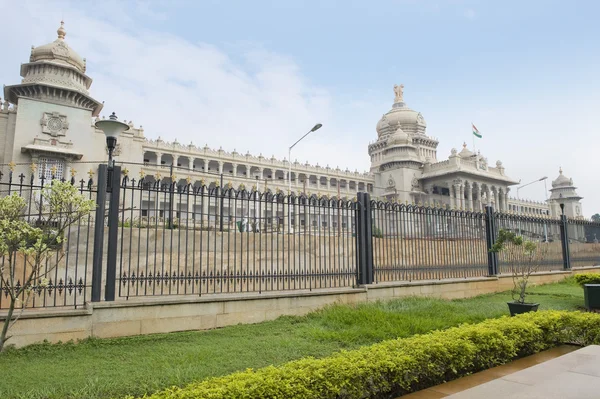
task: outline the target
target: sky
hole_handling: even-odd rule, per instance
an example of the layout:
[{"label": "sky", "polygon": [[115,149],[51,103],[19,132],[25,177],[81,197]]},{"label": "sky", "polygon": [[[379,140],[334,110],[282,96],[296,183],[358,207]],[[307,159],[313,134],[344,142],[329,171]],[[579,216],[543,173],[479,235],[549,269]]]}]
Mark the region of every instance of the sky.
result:
[{"label": "sky", "polygon": [[[479,1],[475,0],[303,1],[182,1],[0,0],[3,30],[0,82],[5,85],[20,83],[19,65],[29,60],[30,48],[54,41],[61,19],[65,19],[66,42],[87,61],[87,74],[94,80],[90,92],[95,99],[105,102],[104,112],[143,126],[146,137],[219,148],[269,157],[287,158],[288,147],[319,121],[324,127],[304,139],[292,152],[292,160],[367,172],[370,164],[366,146],[377,139],[375,124],[392,107],[394,84],[404,84],[404,99],[409,107],[422,113],[427,123],[427,134],[439,139],[438,160],[446,159],[453,148],[472,147],[471,122],[484,134],[475,144],[491,165],[501,159],[508,175],[524,184],[546,176],[548,189],[560,168],[576,182],[586,217],[600,211],[600,186],[597,179],[600,109],[600,1]],[[543,182],[519,190],[520,198],[546,199]]]}]

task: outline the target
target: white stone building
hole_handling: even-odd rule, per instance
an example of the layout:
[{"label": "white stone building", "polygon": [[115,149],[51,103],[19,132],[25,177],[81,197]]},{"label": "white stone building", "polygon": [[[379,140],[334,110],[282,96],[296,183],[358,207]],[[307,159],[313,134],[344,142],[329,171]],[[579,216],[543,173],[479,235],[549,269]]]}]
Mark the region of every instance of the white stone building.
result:
[{"label": "white stone building", "polygon": [[[561,174],[554,182],[548,204],[509,198],[510,188],[519,182],[507,176],[502,162],[498,161],[492,166],[481,154],[471,152],[465,144],[460,152],[453,149],[448,159],[438,161],[438,140],[428,135],[422,114],[409,108],[403,100],[403,85],[394,87],[395,99],[392,109],[377,122],[377,140],[367,146],[372,168],[364,173],[325,166],[293,163],[291,177],[292,191],[352,198],[360,191],[370,192],[374,197],[475,211],[482,211],[484,203],[492,201],[499,210],[526,213],[560,215],[559,203],[565,203],[565,213],[572,217],[582,217],[581,204],[572,181]],[[6,174],[8,166],[28,172],[32,163],[37,164],[36,175],[50,177],[53,169],[57,177],[83,176],[107,158],[105,135],[94,126],[104,105],[90,95],[92,80],[86,73],[86,61],[67,45],[62,22],[56,39],[48,44],[32,48],[29,62],[21,65],[21,83],[4,86],[4,101],[0,100],[0,161]],[[197,146],[146,138],[142,126],[137,127],[130,121],[125,121],[131,128],[119,138],[115,154],[117,161],[123,163],[131,177],[143,176],[150,181],[158,177],[167,183],[173,179],[179,184],[206,182],[212,184],[221,179],[235,187],[255,185],[260,189],[288,191],[288,160]]]}]

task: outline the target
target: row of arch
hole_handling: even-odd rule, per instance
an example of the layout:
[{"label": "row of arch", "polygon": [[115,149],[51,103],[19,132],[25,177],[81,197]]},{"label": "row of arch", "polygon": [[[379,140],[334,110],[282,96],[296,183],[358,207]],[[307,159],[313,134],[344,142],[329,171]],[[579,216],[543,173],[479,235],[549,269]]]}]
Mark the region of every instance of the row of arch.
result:
[{"label": "row of arch", "polygon": [[[269,167],[261,167],[243,164],[236,164],[229,162],[212,159],[207,159],[188,157],[178,157],[171,154],[159,154],[147,150],[144,154],[144,164],[150,166],[154,165],[166,167],[174,166],[176,174],[181,174],[191,171],[215,176],[215,179],[223,175],[225,179],[229,177],[247,180],[247,185],[251,180],[255,180],[257,185],[269,181],[273,181],[287,184],[288,171]],[[309,189],[337,190],[339,185],[340,191],[355,193],[361,191],[373,191],[373,185],[364,181],[347,179],[292,171],[291,176],[292,186],[305,191]],[[168,183],[167,179],[161,179]]]}]

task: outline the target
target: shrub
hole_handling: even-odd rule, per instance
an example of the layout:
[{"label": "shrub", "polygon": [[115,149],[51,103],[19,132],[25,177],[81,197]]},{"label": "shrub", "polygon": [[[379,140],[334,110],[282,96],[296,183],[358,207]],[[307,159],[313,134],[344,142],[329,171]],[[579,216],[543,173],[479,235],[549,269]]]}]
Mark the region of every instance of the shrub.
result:
[{"label": "shrub", "polygon": [[377,226],[373,226],[372,229],[372,236],[376,238],[383,238],[383,234],[382,230],[378,227]]},{"label": "shrub", "polygon": [[581,273],[583,274],[578,274],[574,275],[574,278],[577,284],[583,287],[586,284],[600,284],[600,274],[596,273]]},{"label": "shrub", "polygon": [[589,313],[548,311],[521,315],[511,318],[490,319],[476,325],[465,325],[408,338],[385,341],[377,344],[350,351],[344,351],[323,359],[307,358],[290,362],[278,367],[272,366],[256,370],[248,370],[191,384],[183,388],[173,387],[145,397],[149,399],[236,398],[371,398],[396,396],[430,386],[491,367],[568,342],[583,345],[600,343],[600,315]]}]

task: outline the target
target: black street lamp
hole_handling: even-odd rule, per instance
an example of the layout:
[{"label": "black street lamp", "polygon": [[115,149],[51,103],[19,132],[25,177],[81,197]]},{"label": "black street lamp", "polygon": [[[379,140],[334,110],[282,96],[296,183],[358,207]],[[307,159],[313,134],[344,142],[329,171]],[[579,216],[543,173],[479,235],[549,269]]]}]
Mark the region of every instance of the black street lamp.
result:
[{"label": "black street lamp", "polygon": [[120,134],[125,131],[129,130],[129,126],[122,122],[118,121],[117,117],[113,111],[108,120],[100,120],[95,123],[95,127],[103,131],[105,135],[109,154],[109,168],[112,168],[114,166],[113,153],[115,149],[117,144],[117,140]]}]

